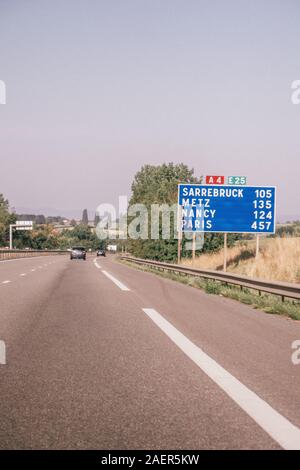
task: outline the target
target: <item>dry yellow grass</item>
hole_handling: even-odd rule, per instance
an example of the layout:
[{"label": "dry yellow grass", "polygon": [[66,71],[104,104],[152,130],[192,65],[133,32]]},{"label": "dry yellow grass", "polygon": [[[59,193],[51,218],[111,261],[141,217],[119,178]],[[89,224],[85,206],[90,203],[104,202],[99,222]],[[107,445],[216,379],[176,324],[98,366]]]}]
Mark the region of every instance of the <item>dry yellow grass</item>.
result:
[{"label": "dry yellow grass", "polygon": [[[228,250],[228,272],[234,272],[248,276],[272,280],[277,280],[300,283],[300,238],[285,237],[287,238],[268,238],[262,240],[260,254],[257,260],[254,257],[255,243],[251,242],[236,245]],[[195,266],[204,269],[222,269],[223,263],[223,249],[219,253],[203,254],[197,257],[195,261]],[[192,266],[192,260],[183,260],[183,264]]]}]

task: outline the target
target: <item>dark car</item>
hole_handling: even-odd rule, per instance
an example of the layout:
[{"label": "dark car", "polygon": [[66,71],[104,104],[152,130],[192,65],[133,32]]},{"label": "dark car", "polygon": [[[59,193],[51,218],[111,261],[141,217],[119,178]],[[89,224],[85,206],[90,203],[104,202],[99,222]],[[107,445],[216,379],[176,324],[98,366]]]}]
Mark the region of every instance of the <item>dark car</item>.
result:
[{"label": "dark car", "polygon": [[86,251],[84,247],[72,247],[70,255],[70,258],[71,260],[76,259],[81,259],[86,260]]},{"label": "dark car", "polygon": [[105,250],[101,249],[97,250],[97,256],[106,256]]}]

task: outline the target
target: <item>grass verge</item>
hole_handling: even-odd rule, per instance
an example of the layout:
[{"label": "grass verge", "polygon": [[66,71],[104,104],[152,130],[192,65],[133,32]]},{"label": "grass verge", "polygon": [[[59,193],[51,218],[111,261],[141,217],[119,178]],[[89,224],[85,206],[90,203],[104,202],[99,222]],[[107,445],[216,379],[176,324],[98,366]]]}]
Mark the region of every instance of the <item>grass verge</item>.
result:
[{"label": "grass verge", "polygon": [[[260,255],[255,259],[255,240],[243,242],[238,242],[232,247],[227,249],[227,260],[228,272],[232,272],[246,276],[270,280],[300,283],[300,265],[299,261],[300,255],[300,237],[270,238],[261,238],[260,245]],[[203,253],[196,257],[194,265],[191,259],[182,259],[182,264],[189,267],[198,267],[204,269],[220,270],[223,266],[224,254],[224,250],[213,253]]]},{"label": "grass verge", "polygon": [[154,273],[164,278],[170,279],[193,287],[203,289],[206,293],[225,297],[236,300],[243,303],[270,314],[284,315],[296,320],[300,320],[300,302],[288,300],[283,301],[274,295],[261,293],[261,296],[257,291],[246,288],[240,289],[239,287],[226,285],[218,281],[203,279],[187,275],[158,270],[147,266],[142,266],[123,260],[119,262],[142,271]]}]

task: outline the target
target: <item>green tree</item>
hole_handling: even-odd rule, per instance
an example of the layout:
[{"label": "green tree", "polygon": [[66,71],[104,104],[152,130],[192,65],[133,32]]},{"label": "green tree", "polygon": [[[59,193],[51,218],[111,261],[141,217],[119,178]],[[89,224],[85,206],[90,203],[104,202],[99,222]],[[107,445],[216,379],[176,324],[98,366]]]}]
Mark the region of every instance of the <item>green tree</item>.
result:
[{"label": "green tree", "polygon": [[8,200],[4,198],[3,194],[0,194],[0,246],[4,246],[7,245],[9,237],[9,226],[10,224],[14,224],[16,220],[16,215],[9,212],[9,204]]},{"label": "green tree", "polygon": [[[128,248],[135,256],[139,257],[170,261],[175,261],[177,256],[177,240],[174,236],[174,216],[171,214],[170,223],[170,239],[166,240],[161,239],[152,241],[150,232],[151,222],[151,204],[167,204],[171,205],[177,202],[177,198],[178,184],[182,182],[198,183],[202,180],[194,175],[194,170],[188,168],[184,163],[178,164],[168,163],[170,164],[163,164],[158,166],[148,165],[143,166],[137,173],[132,184],[132,195],[129,204],[144,204],[148,210],[148,240],[137,239],[137,240],[128,239]],[[160,225],[160,236],[161,234],[161,223]],[[129,224],[131,220],[129,217]]]},{"label": "green tree", "polygon": [[73,230],[64,230],[60,237],[60,247],[67,248],[78,245],[85,247],[86,249],[90,249],[95,250],[102,247],[103,244],[98,238],[92,229],[86,225],[80,224],[75,226]]}]

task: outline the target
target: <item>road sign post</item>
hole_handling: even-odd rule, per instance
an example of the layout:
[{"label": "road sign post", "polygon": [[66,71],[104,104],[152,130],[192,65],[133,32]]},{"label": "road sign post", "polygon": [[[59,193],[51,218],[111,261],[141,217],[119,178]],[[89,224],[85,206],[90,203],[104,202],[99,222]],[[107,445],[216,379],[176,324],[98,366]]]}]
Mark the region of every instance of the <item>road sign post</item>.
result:
[{"label": "road sign post", "polygon": [[256,252],[255,259],[257,260],[259,256],[259,251],[260,241],[260,237],[258,233],[256,236]]},{"label": "road sign post", "polygon": [[195,263],[195,258],[196,252],[195,254],[196,248],[196,233],[193,233],[192,244],[192,263],[194,267]]},{"label": "road sign post", "polygon": [[10,224],[9,229],[9,247],[11,251],[13,248],[13,228],[16,228],[16,230],[32,230],[33,228],[33,222],[31,221],[16,221],[16,224]]},{"label": "road sign post", "polygon": [[181,261],[181,232],[178,232],[178,254],[177,259],[178,257],[177,261],[179,265]]},{"label": "road sign post", "polygon": [[226,272],[227,270],[227,233],[224,233],[224,254],[223,271]]},{"label": "road sign post", "polygon": [[178,237],[177,256],[177,262],[179,265],[181,261],[181,257],[182,239],[182,233],[181,224],[182,214],[182,210],[180,206],[178,206],[177,221],[177,229]]},{"label": "road sign post", "polygon": [[12,223],[9,227],[9,247],[11,251],[12,249],[12,230],[13,226]]}]

